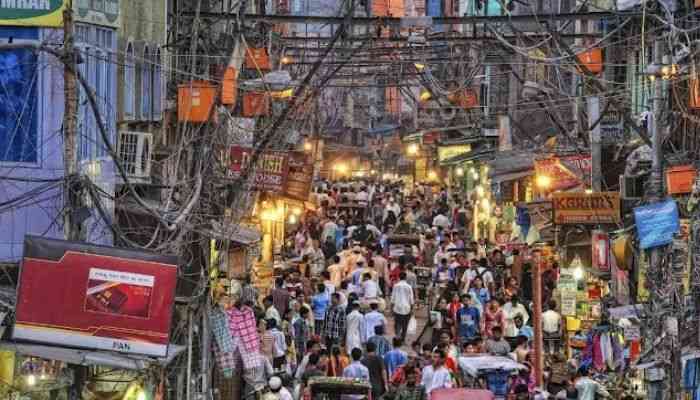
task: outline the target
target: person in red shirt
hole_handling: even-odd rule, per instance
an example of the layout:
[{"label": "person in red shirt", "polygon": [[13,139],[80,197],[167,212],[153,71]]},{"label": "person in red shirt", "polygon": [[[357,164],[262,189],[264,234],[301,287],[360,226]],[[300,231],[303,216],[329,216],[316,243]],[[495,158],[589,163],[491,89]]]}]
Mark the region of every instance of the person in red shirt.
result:
[{"label": "person in red shirt", "polygon": [[416,375],[416,380],[420,382],[422,371],[417,355],[413,352],[409,352],[407,356],[407,363],[404,365],[399,367],[390,378],[390,384],[393,386],[398,387],[406,383],[406,371],[412,370]]}]

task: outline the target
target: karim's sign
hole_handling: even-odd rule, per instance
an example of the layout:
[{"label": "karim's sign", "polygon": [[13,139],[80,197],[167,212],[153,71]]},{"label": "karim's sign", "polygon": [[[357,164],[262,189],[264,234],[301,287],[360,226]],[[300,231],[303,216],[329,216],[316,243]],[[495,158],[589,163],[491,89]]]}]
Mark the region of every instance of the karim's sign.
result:
[{"label": "karim's sign", "polygon": [[620,221],[620,198],[618,192],[605,192],[591,193],[571,192],[569,193],[563,192],[552,193],[552,201],[554,213],[554,224],[595,224],[616,223]]},{"label": "karim's sign", "polygon": [[0,0],[0,26],[30,26],[53,27],[58,27],[62,26],[63,22],[62,16],[65,5],[65,0]]},{"label": "karim's sign", "polygon": [[21,268],[13,338],[44,343],[162,357],[167,355],[177,275],[177,263],[175,257],[139,251],[81,243],[27,236],[24,243],[24,251]]}]

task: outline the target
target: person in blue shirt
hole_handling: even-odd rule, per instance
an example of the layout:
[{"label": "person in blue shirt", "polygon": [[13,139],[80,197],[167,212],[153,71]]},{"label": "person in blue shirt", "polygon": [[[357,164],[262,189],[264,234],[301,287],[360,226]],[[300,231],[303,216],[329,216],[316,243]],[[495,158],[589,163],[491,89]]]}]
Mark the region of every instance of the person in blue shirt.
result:
[{"label": "person in blue shirt", "polygon": [[465,342],[470,341],[479,336],[481,320],[479,310],[471,303],[469,295],[462,295],[461,299],[463,306],[457,312],[456,318],[458,326],[458,333],[462,341]]},{"label": "person in blue shirt", "polygon": [[524,325],[524,321],[522,315],[516,315],[513,320],[515,325],[518,330],[517,336],[522,336],[527,337],[528,341],[532,341],[534,337],[534,332],[533,328],[527,325]]},{"label": "person in blue shirt", "polygon": [[401,338],[396,337],[392,339],[393,349],[387,353],[384,357],[384,361],[389,377],[392,377],[395,371],[400,367],[406,364],[408,360],[407,354],[400,348],[402,344]]},{"label": "person in blue shirt", "polygon": [[478,276],[473,279],[471,283],[471,287],[467,293],[474,295],[479,301],[484,308],[490,302],[491,298],[490,294],[488,289],[484,287],[482,278]]},{"label": "person in blue shirt", "polygon": [[325,318],[325,315],[330,303],[330,299],[325,285],[321,282],[317,287],[317,294],[311,298],[311,307],[313,312],[315,323],[315,333],[320,336],[323,326],[323,322]]}]

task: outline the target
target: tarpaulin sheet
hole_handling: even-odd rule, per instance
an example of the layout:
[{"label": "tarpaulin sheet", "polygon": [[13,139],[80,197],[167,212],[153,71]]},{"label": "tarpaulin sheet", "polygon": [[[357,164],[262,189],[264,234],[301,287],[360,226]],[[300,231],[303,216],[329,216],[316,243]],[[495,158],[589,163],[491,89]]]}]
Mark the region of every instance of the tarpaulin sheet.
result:
[{"label": "tarpaulin sheet", "polygon": [[495,370],[514,371],[527,368],[525,365],[518,363],[507,357],[483,355],[485,356],[463,357],[459,357],[458,362],[459,365],[462,370],[475,377],[479,375],[479,373],[488,370]]}]

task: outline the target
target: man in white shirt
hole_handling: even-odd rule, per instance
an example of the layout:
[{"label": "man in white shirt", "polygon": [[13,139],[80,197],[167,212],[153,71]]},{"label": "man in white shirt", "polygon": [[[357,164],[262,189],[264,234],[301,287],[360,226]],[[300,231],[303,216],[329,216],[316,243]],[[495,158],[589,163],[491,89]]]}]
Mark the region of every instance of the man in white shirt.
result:
[{"label": "man in white shirt", "polygon": [[485,266],[481,265],[475,257],[471,262],[471,268],[465,271],[463,275],[461,280],[463,285],[463,293],[467,293],[468,290],[473,279],[479,276],[481,277],[485,287],[489,288],[493,286],[495,282],[493,275]]},{"label": "man in white shirt", "polygon": [[556,301],[550,300],[548,304],[548,310],[542,314],[542,318],[545,350],[549,353],[553,353],[555,354],[559,352],[559,348],[562,335],[562,327],[563,327],[561,315],[556,310]]},{"label": "man in white shirt", "polygon": [[444,365],[446,358],[445,352],[439,349],[438,349],[433,352],[432,359],[432,365],[429,365],[423,368],[422,373],[422,384],[424,387],[428,396],[429,396],[432,391],[436,389],[447,388],[452,388],[452,381],[450,373]]},{"label": "man in white shirt", "polygon": [[408,326],[411,316],[412,309],[414,302],[413,289],[406,281],[407,274],[403,270],[400,274],[400,279],[398,283],[393,286],[391,301],[392,303],[392,309],[395,319],[395,335],[401,339],[402,343],[405,342]]},{"label": "man in white shirt", "polygon": [[449,220],[446,216],[441,213],[438,213],[434,218],[432,222],[432,226],[435,227],[442,227],[444,231],[445,230],[449,229],[450,225],[450,221]]},{"label": "man in white shirt", "polygon": [[510,302],[506,303],[503,307],[504,315],[505,313],[506,324],[505,328],[504,333],[506,337],[514,337],[518,335],[518,329],[516,325],[514,320],[516,316],[520,315],[523,320],[523,325],[526,325],[529,320],[529,315],[526,308],[520,303],[517,296],[513,296]]},{"label": "man in white shirt", "polygon": [[331,219],[329,219],[323,226],[322,234],[321,236],[321,240],[322,242],[326,242],[328,237],[332,238],[335,242],[336,234],[336,232],[338,228],[337,224]]},{"label": "man in white shirt", "polygon": [[387,321],[384,315],[378,311],[379,305],[377,301],[370,302],[370,307],[371,311],[364,316],[365,322],[364,324],[365,328],[365,334],[363,339],[366,340],[370,338],[375,335],[375,327],[380,325],[387,326]]},{"label": "man in white shirt", "polygon": [[362,275],[363,282],[362,283],[362,291],[363,299],[367,301],[375,301],[379,296],[379,287],[376,281],[373,280],[371,273],[367,272]]}]

